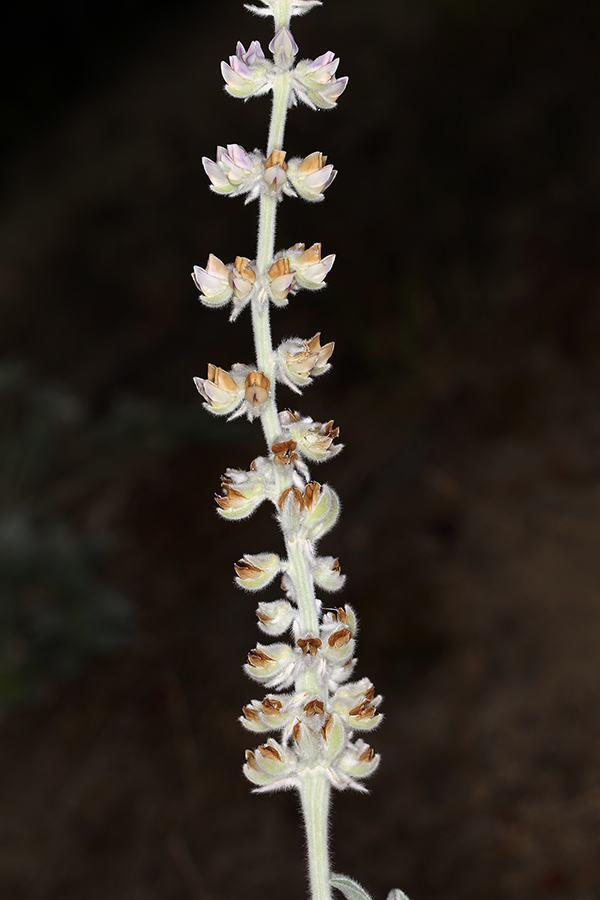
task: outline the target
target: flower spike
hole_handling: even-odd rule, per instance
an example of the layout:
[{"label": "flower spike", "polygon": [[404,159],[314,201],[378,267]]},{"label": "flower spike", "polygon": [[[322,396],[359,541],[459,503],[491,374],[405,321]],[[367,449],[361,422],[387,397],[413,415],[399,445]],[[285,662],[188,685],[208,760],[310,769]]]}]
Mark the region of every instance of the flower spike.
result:
[{"label": "flower spike", "polygon": [[[341,501],[331,486],[313,479],[308,466],[329,460],[342,449],[334,419],[319,423],[297,411],[277,408],[277,385],[284,384],[298,394],[330,368],[335,341],[321,342],[320,330],[308,338],[289,337],[274,348],[271,337],[270,306],[284,307],[301,290],[322,290],[336,258],[333,252],[323,257],[321,243],[297,243],[286,249],[274,249],[278,205],[285,196],[319,203],[338,173],[320,150],[292,159],[284,147],[286,116],[298,101],[314,109],[332,109],[345,90],[349,79],[338,76],[339,59],[329,50],[313,59],[298,59],[299,48],[290,28],[290,19],[320,5],[320,0],[260,0],[248,10],[275,20],[268,59],[257,39],[246,47],[239,41],[234,54],[220,64],[227,94],[245,100],[271,92],[273,105],[267,147],[248,151],[237,142],[218,147],[215,159],[202,158],[213,193],[259,201],[259,222],[256,258],[237,255],[229,264],[210,253],[205,267],[195,266],[192,275],[203,305],[218,308],[231,303],[229,320],[234,321],[245,307],[250,307],[254,341],[254,363],[236,363],[228,370],[209,363],[206,377],[193,379],[208,411],[232,419],[242,416],[260,423],[266,442],[265,454],[254,459],[247,470],[227,468],[221,478],[221,491],[214,496],[218,515],[233,520],[248,518],[266,501],[281,531],[284,551],[243,553],[234,565],[235,584],[249,594],[279,583],[281,595],[258,602],[255,612],[260,631],[275,643],[257,644],[248,654],[243,670],[269,693],[261,700],[251,700],[243,707],[240,720],[245,729],[261,735],[259,746],[246,751],[243,772],[257,792],[292,789],[299,793],[306,829],[312,900],[330,900],[333,886],[349,900],[370,900],[368,894],[349,877],[330,874],[326,838],[330,789],[364,791],[363,781],[378,769],[379,755],[361,736],[381,724],[380,699],[368,678],[351,681],[356,663],[357,620],[349,604],[324,610],[316,591],[339,592],[345,583],[338,557],[319,555],[318,542],[336,525]],[[387,900],[407,900],[396,889]]]}]

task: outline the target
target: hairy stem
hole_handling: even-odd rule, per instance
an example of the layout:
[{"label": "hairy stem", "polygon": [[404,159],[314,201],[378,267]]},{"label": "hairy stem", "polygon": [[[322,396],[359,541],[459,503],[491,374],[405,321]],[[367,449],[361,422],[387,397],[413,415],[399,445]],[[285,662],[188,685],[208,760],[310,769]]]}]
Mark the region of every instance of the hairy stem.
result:
[{"label": "hairy stem", "polygon": [[331,785],[324,769],[318,768],[303,773],[300,794],[306,832],[311,893],[312,900],[331,900],[330,875],[328,844],[328,814]]}]

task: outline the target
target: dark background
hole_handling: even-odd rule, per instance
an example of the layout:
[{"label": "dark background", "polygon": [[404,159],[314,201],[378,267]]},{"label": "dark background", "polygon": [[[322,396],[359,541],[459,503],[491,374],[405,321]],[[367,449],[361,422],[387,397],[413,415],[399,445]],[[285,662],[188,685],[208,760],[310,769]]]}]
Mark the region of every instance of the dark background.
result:
[{"label": "dark background", "polygon": [[[335,796],[332,843],[335,869],[355,877],[380,899],[396,884],[417,900],[592,900],[600,895],[599,610],[600,553],[598,218],[600,151],[598,42],[600,6],[581,0],[379,0],[332,0],[293,24],[302,57],[334,50],[351,82],[335,113],[291,112],[287,135],[290,156],[322,149],[340,172],[321,206],[286,200],[281,207],[278,246],[317,241],[338,257],[325,292],[300,294],[273,316],[276,339],[293,334],[336,341],[333,370],[299,400],[281,389],[281,402],[340,425],[346,451],[314,476],[331,481],[344,502],[344,515],[322,550],[339,556],[348,581],[344,596],[361,620],[359,669],[385,696],[386,720],[371,742],[384,757],[368,796]],[[225,260],[254,253],[256,207],[210,194],[200,160],[227,142],[263,146],[269,98],[242,104],[224,95],[218,67],[240,40],[270,42],[269,21],[250,17],[239,3],[146,2],[15,5],[3,32],[0,258],[0,700],[0,894],[8,900],[147,900],[305,894],[303,842],[293,795],[252,796],[239,770],[251,738],[235,721],[241,706],[259,695],[240,668],[257,637],[253,600],[232,587],[232,564],[242,553],[278,549],[278,534],[266,508],[244,523],[226,524],[214,515],[212,495],[226,466],[244,466],[263,449],[257,426],[211,418],[204,412],[191,380],[210,362],[227,367],[252,356],[247,314],[230,326],[225,313],[201,308],[188,272],[213,252]]]}]

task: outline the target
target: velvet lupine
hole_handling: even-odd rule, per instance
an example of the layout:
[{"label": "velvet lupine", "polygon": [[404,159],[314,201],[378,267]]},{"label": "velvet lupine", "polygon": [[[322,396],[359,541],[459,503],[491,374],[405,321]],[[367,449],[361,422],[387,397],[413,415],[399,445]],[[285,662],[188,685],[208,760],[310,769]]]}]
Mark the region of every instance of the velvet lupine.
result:
[{"label": "velvet lupine", "polygon": [[[329,369],[335,342],[322,342],[320,331],[308,338],[292,338],[272,346],[269,305],[284,306],[301,290],[321,290],[336,258],[332,253],[323,256],[320,242],[275,250],[275,229],[278,204],[286,197],[322,202],[337,173],[321,150],[290,158],[283,145],[287,111],[300,101],[317,110],[334,108],[348,81],[337,75],[339,60],[328,50],[313,60],[297,60],[299,49],[290,28],[291,18],[321,4],[316,0],[263,0],[263,6],[247,6],[253,13],[274,19],[275,33],[266,55],[259,41],[252,41],[247,50],[242,43],[220,67],[228,94],[244,100],[272,92],[272,110],[266,149],[248,151],[238,143],[217,148],[215,159],[202,159],[213,192],[259,203],[256,259],[239,256],[227,264],[211,253],[204,268],[196,265],[192,275],[205,307],[230,307],[231,322],[249,307],[254,339],[254,360],[246,364],[236,363],[229,370],[209,362],[206,376],[193,379],[208,411],[231,419],[240,416],[260,421],[266,442],[265,454],[251,461],[248,470],[226,469],[216,501],[218,514],[229,519],[247,518],[263,503],[271,504],[283,536],[283,549],[246,553],[234,566],[236,584],[251,593],[279,581],[281,598],[257,603],[257,625],[266,638],[249,651],[244,671],[264,692],[244,706],[240,719],[246,730],[261,736],[259,745],[247,751],[243,771],[257,792],[297,789],[305,820],[311,900],[330,900],[333,886],[349,900],[369,900],[369,894],[351,878],[329,872],[328,824],[331,789],[364,791],[363,781],[377,769],[379,756],[366,740],[381,721],[380,698],[368,678],[354,678],[357,624],[354,610],[347,604],[322,603],[321,595],[341,591],[345,581],[338,558],[319,555],[318,542],[336,523],[341,505],[333,487],[312,479],[308,466],[335,456],[342,449],[334,420],[322,423],[290,408],[278,410],[275,393],[279,382],[298,394]],[[402,900],[406,896],[396,888],[387,900]]]}]

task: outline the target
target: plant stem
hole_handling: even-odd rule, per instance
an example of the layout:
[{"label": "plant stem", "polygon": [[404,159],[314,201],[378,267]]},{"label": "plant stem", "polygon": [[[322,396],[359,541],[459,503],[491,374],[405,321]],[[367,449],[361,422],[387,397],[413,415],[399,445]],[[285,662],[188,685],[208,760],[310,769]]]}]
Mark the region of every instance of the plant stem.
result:
[{"label": "plant stem", "polygon": [[[259,295],[252,299],[252,318],[257,366],[269,379],[271,383],[270,395],[261,416],[261,421],[267,443],[270,448],[280,431],[275,396],[274,357],[271,336],[269,301],[267,297]],[[257,274],[260,279],[265,277],[274,255],[277,206],[276,198],[263,193],[260,198],[257,250]],[[275,80],[273,87],[273,100],[267,152],[267,158],[274,149],[282,149],[290,90],[288,72],[282,72]]]},{"label": "plant stem", "polygon": [[[329,861],[327,838],[330,783],[323,767],[312,770],[306,770],[301,774],[299,790],[306,831],[309,873],[312,900],[331,900]],[[275,357],[272,345],[269,303],[268,297],[259,295],[252,299],[252,320],[257,366],[271,381],[269,396],[261,414],[261,424],[269,447],[276,441],[280,431],[275,392]],[[289,573],[296,588],[303,626],[306,632],[317,636],[320,629],[312,575],[308,561],[308,548],[303,540],[286,541],[290,565]],[[260,198],[256,273],[259,279],[264,279],[273,259],[275,243],[277,200],[264,192]],[[274,150],[283,148],[283,143],[290,91],[289,74],[281,71],[273,84],[273,101],[267,149],[267,158]],[[291,483],[291,475],[281,471],[278,476],[280,490]],[[319,686],[314,678],[315,684],[308,685],[316,692]],[[278,23],[278,27],[289,24],[289,14],[286,22]]]},{"label": "plant stem", "polygon": [[300,795],[306,831],[311,892],[312,900],[331,900],[328,842],[328,811],[331,786],[324,769],[306,770],[302,776]]}]

